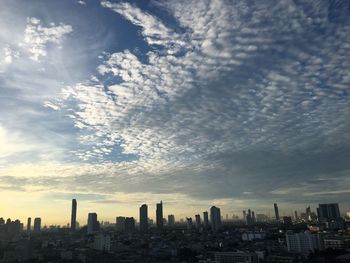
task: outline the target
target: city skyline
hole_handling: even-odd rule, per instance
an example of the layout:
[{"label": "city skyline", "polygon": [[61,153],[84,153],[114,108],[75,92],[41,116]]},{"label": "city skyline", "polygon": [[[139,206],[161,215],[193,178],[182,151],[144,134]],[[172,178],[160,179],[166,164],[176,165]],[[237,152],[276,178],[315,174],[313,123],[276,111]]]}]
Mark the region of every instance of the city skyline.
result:
[{"label": "city skyline", "polygon": [[[172,214],[177,218],[191,217],[195,224],[195,216],[209,210],[213,206],[220,208],[221,215],[236,214],[241,217],[244,210],[251,211],[251,219],[261,213],[275,216],[274,202],[278,204],[278,218],[293,214],[310,206],[312,211],[321,203],[338,203],[342,212],[350,211],[350,124],[349,120],[350,108],[350,1],[312,1],[308,4],[297,1],[194,1],[104,1],[84,0],[36,1],[2,0],[0,14],[0,167],[0,215],[5,218],[17,218],[26,223],[30,216],[32,227],[37,216],[42,219],[41,224],[65,224],[73,221],[76,209],[78,223],[86,222],[87,213],[96,212],[99,220],[114,221],[117,215],[137,218],[141,204],[148,204],[148,216],[156,220],[155,206],[163,199],[162,218]],[[75,209],[68,205],[73,198],[79,202]]]}]

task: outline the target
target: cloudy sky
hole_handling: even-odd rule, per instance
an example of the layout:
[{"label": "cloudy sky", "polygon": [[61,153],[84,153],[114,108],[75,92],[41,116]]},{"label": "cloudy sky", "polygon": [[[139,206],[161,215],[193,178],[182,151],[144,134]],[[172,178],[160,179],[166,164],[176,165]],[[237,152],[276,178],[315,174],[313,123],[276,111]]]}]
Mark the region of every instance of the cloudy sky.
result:
[{"label": "cloudy sky", "polygon": [[128,1],[20,0],[0,0],[0,195],[1,201],[0,216],[24,219],[28,216],[41,216],[46,223],[65,223],[69,221],[70,198],[78,198],[78,220],[85,224],[87,212],[97,212],[100,219],[111,220],[118,215],[137,216],[139,205],[149,203],[150,217],[154,216],[155,203],[163,199],[165,214],[174,213],[178,218],[207,210],[213,204],[220,206],[223,214],[241,214],[242,209],[251,208],[260,213],[272,213],[273,203],[278,202],[282,215],[296,209],[301,211],[308,205],[314,207],[321,202],[339,202],[343,211],[350,209],[350,117],[350,2],[334,0],[306,1],[302,0],[244,1]]}]

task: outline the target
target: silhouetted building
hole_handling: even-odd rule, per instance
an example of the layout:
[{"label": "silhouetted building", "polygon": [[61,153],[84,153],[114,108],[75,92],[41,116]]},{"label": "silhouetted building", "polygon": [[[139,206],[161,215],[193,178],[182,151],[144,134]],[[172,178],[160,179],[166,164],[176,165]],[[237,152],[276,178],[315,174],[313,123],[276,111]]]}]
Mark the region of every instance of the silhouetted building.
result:
[{"label": "silhouetted building", "polygon": [[95,213],[90,213],[89,212],[88,217],[87,234],[92,234],[98,231],[99,231],[99,223],[97,219],[97,214]]},{"label": "silhouetted building", "polygon": [[214,206],[213,205],[210,209],[211,229],[212,227],[213,232],[216,232],[219,228],[220,230],[221,224],[221,215],[220,208],[218,208]]},{"label": "silhouetted building", "polygon": [[175,218],[173,214],[169,215],[168,216],[168,226],[172,226],[171,227],[175,225]]},{"label": "silhouetted building", "polygon": [[192,222],[192,218],[187,218],[186,216],[187,228],[188,229],[190,229],[188,230],[192,229],[193,225]]},{"label": "silhouetted building", "polygon": [[247,222],[247,217],[246,210],[243,210],[243,219],[246,224]]},{"label": "silhouetted building", "polygon": [[195,216],[195,225],[198,230],[201,226],[201,222],[200,215],[198,214],[196,215]]},{"label": "silhouetted building", "polygon": [[41,229],[41,218],[35,218],[34,221],[34,233],[40,233]]},{"label": "silhouetted building", "polygon": [[297,211],[294,211],[295,220],[296,220],[300,219],[298,218],[298,214]]},{"label": "silhouetted building", "polygon": [[252,223],[256,223],[256,220],[255,213],[256,212],[252,211]]},{"label": "silhouetted building", "polygon": [[156,204],[156,222],[157,228],[161,229],[162,228],[163,228],[164,221],[163,220],[163,205],[162,200],[161,202]]},{"label": "silhouetted building", "polygon": [[317,210],[318,212],[318,217],[320,222],[325,222],[333,220],[341,219],[339,207],[338,203],[331,203],[329,204],[319,204],[319,206]]},{"label": "silhouetted building", "polygon": [[27,222],[27,232],[30,232],[31,230],[31,217],[28,217]]},{"label": "silhouetted building", "polygon": [[142,232],[146,232],[148,229],[148,208],[146,204],[143,204],[140,208],[140,231]]},{"label": "silhouetted building", "polygon": [[208,212],[206,211],[204,212],[203,213],[203,223],[205,228],[208,228],[209,226],[209,219]]},{"label": "silhouetted building", "polygon": [[292,225],[292,217],[288,216],[283,216],[283,223],[286,225]]},{"label": "silhouetted building", "polygon": [[128,232],[133,232],[135,229],[135,219],[132,217],[126,217],[125,220],[125,231]]},{"label": "silhouetted building", "polygon": [[277,204],[278,203],[274,203],[274,205],[275,217],[276,221],[280,221],[279,210]]},{"label": "silhouetted building", "polygon": [[74,231],[76,230],[76,219],[77,207],[77,203],[76,199],[72,199],[72,204],[71,219],[71,230]]},{"label": "silhouetted building", "polygon": [[121,216],[117,216],[119,217],[116,217],[116,225],[117,231],[121,231],[121,232],[125,231],[125,217]]},{"label": "silhouetted building", "polygon": [[312,221],[311,213],[311,209],[309,205],[306,209],[306,217],[307,221],[310,221],[308,222]]},{"label": "silhouetted building", "polygon": [[311,252],[324,250],[324,247],[323,236],[319,233],[312,234],[308,230],[303,233],[294,233],[291,231],[287,231],[286,236],[286,240],[287,248],[289,252],[297,252],[306,255],[310,254]]}]

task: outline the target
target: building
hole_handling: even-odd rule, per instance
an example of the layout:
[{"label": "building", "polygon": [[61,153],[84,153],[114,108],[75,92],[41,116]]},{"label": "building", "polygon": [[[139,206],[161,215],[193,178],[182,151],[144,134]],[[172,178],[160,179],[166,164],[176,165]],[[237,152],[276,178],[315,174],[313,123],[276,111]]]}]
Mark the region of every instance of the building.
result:
[{"label": "building", "polygon": [[199,214],[195,215],[195,225],[198,230],[201,226],[201,219]]},{"label": "building", "polygon": [[148,228],[148,208],[146,204],[143,204],[140,208],[140,231],[143,232],[147,232]]},{"label": "building", "polygon": [[319,221],[322,222],[324,222],[341,219],[339,207],[338,203],[331,203],[329,204],[319,204],[319,206],[317,210],[318,214]]},{"label": "building", "polygon": [[324,243],[322,234],[318,233],[316,233],[312,234],[311,232],[307,231],[299,233],[294,233],[291,231],[287,231],[286,236],[286,238],[287,248],[289,252],[297,252],[301,254],[306,255],[310,254],[312,252],[324,250]]},{"label": "building", "polygon": [[186,217],[187,227],[188,231],[189,230],[193,228],[192,218],[191,217],[189,218]]},{"label": "building", "polygon": [[205,228],[208,228],[209,226],[209,219],[208,212],[206,211],[204,212],[203,213],[203,223]]},{"label": "building", "polygon": [[77,207],[77,203],[76,199],[72,199],[72,203],[71,218],[71,230],[74,231],[76,230],[76,221]]},{"label": "building", "polygon": [[125,220],[125,231],[127,232],[131,232],[135,231],[135,219],[132,217],[126,217]]},{"label": "building", "polygon": [[162,229],[163,227],[164,222],[163,219],[163,207],[162,200],[161,202],[156,204],[156,224],[158,229]]},{"label": "building", "polygon": [[220,208],[218,208],[214,206],[213,205],[210,209],[210,220],[212,231],[215,232],[221,228],[221,215]]},{"label": "building", "polygon": [[173,226],[175,225],[175,218],[173,214],[169,215],[168,216],[168,226],[172,227]]},{"label": "building", "polygon": [[214,252],[215,262],[226,263],[259,263],[259,259],[257,254],[252,252],[238,251],[234,252]]},{"label": "building", "polygon": [[256,223],[256,218],[255,213],[256,212],[252,211],[252,223]]},{"label": "building", "polygon": [[328,236],[324,238],[324,243],[325,249],[329,248],[336,249],[349,249],[350,247],[350,238],[349,238],[342,236]]},{"label": "building", "polygon": [[31,217],[28,217],[27,222],[27,232],[30,232],[31,230]]},{"label": "building", "polygon": [[298,215],[297,211],[294,211],[294,215],[296,222],[299,218],[298,217]]},{"label": "building", "polygon": [[267,234],[263,231],[247,231],[242,234],[242,240],[245,241],[261,240],[265,239],[266,235]]},{"label": "building", "polygon": [[306,219],[309,223],[310,222],[312,221],[311,210],[310,206],[309,205],[306,209]]},{"label": "building", "polygon": [[292,217],[290,216],[283,216],[283,223],[286,225],[292,225]]},{"label": "building", "polygon": [[34,233],[40,233],[41,231],[41,218],[35,218],[34,221]]},{"label": "building", "polygon": [[110,252],[111,248],[111,237],[109,234],[99,233],[94,236],[93,249],[106,252]]},{"label": "building", "polygon": [[267,222],[269,218],[268,217],[267,215],[263,214],[256,214],[256,221],[259,222]]},{"label": "building", "polygon": [[119,217],[116,217],[116,227],[117,231],[124,232],[125,230],[125,217],[121,216],[117,216]]},{"label": "building", "polygon": [[276,221],[280,221],[279,212],[279,210],[276,202],[275,204],[274,202],[274,206],[275,216]]},{"label": "building", "polygon": [[95,213],[90,213],[89,212],[88,217],[87,234],[92,234],[98,231],[99,231],[99,223],[97,219],[97,214]]}]

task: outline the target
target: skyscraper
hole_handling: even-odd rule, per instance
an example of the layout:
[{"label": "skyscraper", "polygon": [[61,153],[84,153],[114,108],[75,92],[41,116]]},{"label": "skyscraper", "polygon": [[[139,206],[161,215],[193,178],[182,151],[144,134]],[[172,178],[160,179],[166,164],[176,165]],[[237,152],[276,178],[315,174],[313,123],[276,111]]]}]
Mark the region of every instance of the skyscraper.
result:
[{"label": "skyscraper", "polygon": [[338,219],[341,218],[340,213],[339,207],[338,203],[331,203],[329,204],[319,204],[319,208],[317,209],[318,213],[319,221],[321,222],[325,222]]},{"label": "skyscraper", "polygon": [[116,225],[117,231],[121,231],[121,232],[125,231],[125,217],[121,216],[117,216],[119,217],[116,217]]},{"label": "skyscraper", "polygon": [[221,227],[221,215],[220,208],[218,208],[214,206],[213,205],[210,209],[210,219],[211,227],[214,233],[215,232]]},{"label": "skyscraper", "polygon": [[76,230],[76,219],[77,207],[77,203],[76,199],[72,199],[72,203],[71,218],[71,230],[74,231]]},{"label": "skyscraper", "polygon": [[135,229],[135,219],[132,217],[126,217],[125,220],[125,231],[128,232],[133,232]]},{"label": "skyscraper", "polygon": [[92,234],[99,230],[99,223],[97,219],[97,214],[95,213],[90,213],[89,212],[88,217],[87,234]]},{"label": "skyscraper", "polygon": [[195,216],[195,225],[198,230],[201,226],[201,222],[200,215],[198,214],[196,215]]},{"label": "skyscraper", "polygon": [[140,208],[140,231],[142,232],[146,232],[148,229],[148,208],[146,204],[143,204]]},{"label": "skyscraper", "polygon": [[30,232],[31,230],[31,217],[28,217],[27,222],[27,232]]},{"label": "skyscraper", "polygon": [[246,210],[243,210],[243,219],[246,224],[247,224],[247,217]]},{"label": "skyscraper", "polygon": [[298,214],[296,210],[294,211],[295,219],[296,220],[298,220]]},{"label": "skyscraper", "polygon": [[168,216],[168,226],[174,226],[175,224],[175,218],[173,214],[169,215]]},{"label": "skyscraper", "polygon": [[206,211],[204,212],[203,213],[203,223],[205,228],[208,228],[209,226],[209,219],[208,212]]},{"label": "skyscraper", "polygon": [[311,209],[309,205],[306,209],[306,217],[307,221],[312,221],[311,214]]},{"label": "skyscraper", "polygon": [[275,217],[276,221],[280,221],[279,212],[278,208],[277,203],[274,203],[274,205]]},{"label": "skyscraper", "polygon": [[41,218],[35,218],[34,221],[34,233],[40,233],[41,229]]},{"label": "skyscraper", "polygon": [[163,227],[163,207],[162,200],[161,202],[156,204],[156,220],[157,228],[162,229]]}]

